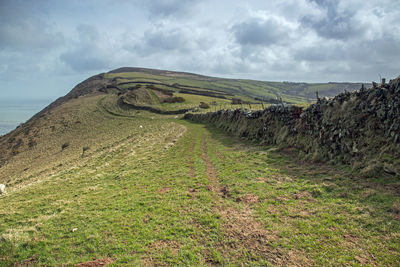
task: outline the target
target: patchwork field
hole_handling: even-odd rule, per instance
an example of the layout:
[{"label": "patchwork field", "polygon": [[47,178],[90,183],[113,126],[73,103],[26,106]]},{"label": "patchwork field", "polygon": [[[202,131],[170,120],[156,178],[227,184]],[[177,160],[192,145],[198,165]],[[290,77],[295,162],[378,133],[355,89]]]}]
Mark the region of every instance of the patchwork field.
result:
[{"label": "patchwork field", "polygon": [[[123,88],[127,88],[139,84],[152,84],[158,87],[179,91],[186,90],[192,90],[228,94],[232,96],[240,97],[247,101],[260,102],[259,100],[255,101],[255,98],[269,102],[282,98],[286,103],[297,104],[309,103],[315,100],[315,92],[318,91],[320,97],[332,97],[345,90],[350,91],[356,90],[361,88],[362,83],[310,83],[276,82],[262,81],[239,79],[225,79],[221,78],[204,76],[190,73],[168,71],[140,68],[120,68],[105,74],[105,78],[115,79],[116,83]],[[366,87],[371,87],[371,84],[365,84]]]},{"label": "patchwork field", "polygon": [[[87,264],[80,266],[169,265],[195,265],[262,266],[291,265],[297,266],[328,265],[341,265],[398,266],[400,262],[400,204],[398,180],[382,177],[362,178],[345,167],[299,161],[290,150],[280,151],[275,146],[263,146],[232,137],[206,125],[190,123],[181,119],[182,115],[161,115],[142,110],[126,109],[117,104],[118,96],[99,93],[76,98],[62,104],[40,118],[28,128],[23,126],[17,136],[22,142],[18,149],[0,169],[0,183],[7,184],[7,195],[0,195],[0,266],[51,266]],[[187,101],[197,102],[196,96],[190,96]],[[35,141],[35,145],[29,146],[29,140]]]}]

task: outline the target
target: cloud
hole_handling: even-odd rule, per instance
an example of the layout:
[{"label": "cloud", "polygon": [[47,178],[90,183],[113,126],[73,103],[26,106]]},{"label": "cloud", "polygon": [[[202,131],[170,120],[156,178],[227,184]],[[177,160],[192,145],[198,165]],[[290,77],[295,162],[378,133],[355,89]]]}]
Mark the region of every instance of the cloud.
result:
[{"label": "cloud", "polygon": [[[21,81],[19,85],[11,88],[24,88],[22,81],[26,83],[26,91],[33,90],[31,81],[43,77],[36,84],[42,84],[52,76],[56,86],[58,78],[64,82],[74,75],[76,83],[83,77],[122,66],[137,66],[195,72],[208,75],[267,80],[312,81],[369,81],[376,78],[378,73],[389,78],[399,75],[398,64],[400,60],[400,0],[289,0],[285,1],[195,0],[180,1],[176,0],[112,0],[73,0],[60,2],[48,0],[0,0],[0,82]],[[54,86],[49,86],[48,91],[54,90]],[[39,86],[35,90],[46,90]]]},{"label": "cloud", "polygon": [[29,51],[36,52],[45,52],[51,49],[59,47],[64,44],[64,38],[63,34],[57,31],[47,22],[40,17],[40,11],[35,9],[30,2],[14,1],[9,1],[5,0],[0,2],[0,50],[5,50],[17,52]]},{"label": "cloud", "polygon": [[138,48],[143,51],[151,53],[155,52],[172,51],[180,50],[181,52],[186,51],[190,49],[191,42],[187,35],[181,29],[175,28],[170,29],[166,30],[160,28],[144,34],[143,42]]},{"label": "cloud", "polygon": [[341,60],[345,60],[345,56],[346,48],[343,44],[335,42],[330,42],[325,40],[323,41],[315,41],[308,45],[303,45],[293,48],[293,60],[298,61],[306,61],[314,63],[319,62]]},{"label": "cloud", "polygon": [[312,3],[315,3],[315,8],[320,9],[324,12],[324,16],[306,16],[302,18],[301,22],[305,27],[309,27],[315,31],[318,35],[327,39],[332,39],[345,40],[357,37],[363,35],[366,29],[360,22],[357,18],[357,11],[349,8],[345,8],[340,6],[340,2],[336,0],[311,0]]},{"label": "cloud", "polygon": [[166,53],[172,53],[180,55],[186,55],[191,53],[194,51],[202,51],[207,50],[212,47],[214,38],[213,38],[208,31],[199,27],[193,27],[189,25],[180,25],[180,27],[170,24],[155,25],[152,29],[147,31],[141,36],[132,36],[126,40],[124,47],[127,50],[140,56],[146,57],[155,54],[161,54],[166,57]]},{"label": "cloud", "polygon": [[177,0],[154,0],[150,1],[143,1],[144,5],[148,8],[152,16],[163,17],[178,16],[187,15],[191,10],[195,8],[195,6],[201,1],[199,0],[187,0],[183,1]]},{"label": "cloud", "polygon": [[101,35],[95,27],[91,25],[82,24],[78,25],[76,29],[78,33],[78,41],[69,49],[65,52],[60,55],[60,59],[71,68],[76,71],[86,71],[101,70],[109,68],[111,64],[109,58],[109,54],[104,46],[108,46],[106,37]]},{"label": "cloud", "polygon": [[277,20],[273,18],[269,18],[264,20],[257,18],[253,18],[243,22],[239,23],[232,26],[232,31],[237,42],[242,45],[256,45],[267,46],[279,43],[285,42],[289,37],[290,28],[285,25]]},{"label": "cloud", "polygon": [[61,55],[59,58],[74,70],[77,71],[83,71],[100,70],[107,69],[109,66],[108,61],[97,51],[90,49],[90,47],[82,47],[75,49],[71,50]]}]

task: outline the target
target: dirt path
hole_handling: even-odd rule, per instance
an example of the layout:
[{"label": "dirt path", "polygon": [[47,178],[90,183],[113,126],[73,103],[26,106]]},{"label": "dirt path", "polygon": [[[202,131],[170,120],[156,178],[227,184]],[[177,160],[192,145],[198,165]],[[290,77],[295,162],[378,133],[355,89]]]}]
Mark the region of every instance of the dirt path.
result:
[{"label": "dirt path", "polygon": [[[195,176],[194,163],[192,158],[189,162],[189,176],[190,178],[194,178]],[[190,155],[194,153],[195,143],[194,141],[193,143],[189,148],[189,153]]]},{"label": "dirt path", "polygon": [[221,243],[221,248],[225,257],[229,258],[234,262],[241,258],[248,257],[256,259],[262,259],[274,265],[285,265],[294,266],[298,265],[305,266],[309,265],[304,258],[292,259],[289,253],[283,252],[278,249],[274,249],[268,244],[270,240],[278,238],[277,236],[267,231],[260,223],[255,220],[250,205],[244,202],[241,210],[225,202],[223,198],[229,198],[229,188],[221,186],[218,180],[217,171],[207,153],[207,139],[204,133],[202,141],[202,153],[201,157],[207,166],[206,173],[210,182],[208,189],[214,193],[214,203],[213,207],[216,213],[220,215],[224,222],[222,229],[224,229],[224,239]]}]

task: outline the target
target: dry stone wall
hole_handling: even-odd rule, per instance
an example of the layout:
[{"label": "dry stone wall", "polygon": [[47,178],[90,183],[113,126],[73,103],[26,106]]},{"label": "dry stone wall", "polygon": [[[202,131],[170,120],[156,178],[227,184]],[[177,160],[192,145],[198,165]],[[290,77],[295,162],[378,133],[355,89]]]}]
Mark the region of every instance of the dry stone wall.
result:
[{"label": "dry stone wall", "polygon": [[366,176],[373,176],[385,172],[393,175],[400,176],[400,77],[389,82],[369,89],[362,88],[354,92],[345,92],[330,99],[325,98],[321,99],[306,109],[294,106],[275,105],[261,111],[233,110],[222,110],[214,113],[198,114],[186,114],[185,119],[200,122],[210,123],[235,135],[263,143],[295,147],[306,158],[317,161],[331,161],[335,163],[349,164]]}]

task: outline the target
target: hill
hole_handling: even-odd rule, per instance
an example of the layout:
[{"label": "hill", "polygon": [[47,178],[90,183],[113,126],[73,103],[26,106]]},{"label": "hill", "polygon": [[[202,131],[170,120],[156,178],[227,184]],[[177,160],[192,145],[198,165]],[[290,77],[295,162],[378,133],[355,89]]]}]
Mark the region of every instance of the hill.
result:
[{"label": "hill", "polygon": [[[147,78],[149,80],[141,80],[146,82],[163,84],[166,86],[177,85],[187,89],[189,88],[202,89],[217,91],[248,97],[252,99],[256,98],[260,100],[264,98],[265,101],[273,101],[281,97],[285,102],[292,103],[311,102],[315,100],[315,92],[318,91],[321,97],[332,97],[346,90],[353,91],[361,88],[362,83],[305,83],[283,82],[276,82],[260,81],[240,79],[227,79],[207,76],[184,72],[177,72],[171,71],[140,68],[134,68],[124,67],[109,72],[107,76],[110,77],[125,79],[133,83],[138,82],[143,78]],[[365,84],[366,87],[370,87],[370,84]]]},{"label": "hill", "polygon": [[[39,124],[40,118],[45,118],[54,109],[67,102],[84,96],[102,94],[106,94],[108,99],[115,98],[117,105],[107,105],[108,101],[104,101],[107,112],[114,114],[134,108],[164,114],[182,114],[190,110],[195,111],[201,110],[210,111],[229,107],[233,108],[244,107],[254,109],[263,109],[266,105],[281,103],[276,99],[282,97],[285,103],[295,103],[305,105],[313,99],[306,97],[308,91],[311,96],[318,90],[321,97],[335,92],[359,88],[361,84],[340,83],[316,84],[266,82],[246,80],[224,79],[199,75],[191,73],[139,68],[123,67],[109,72],[96,75],[87,79],[76,86],[66,95],[58,99],[36,115],[18,129],[0,139],[0,167],[11,158],[22,150],[28,149],[36,144],[35,140],[40,130],[31,130]],[[206,103],[204,110],[199,108],[199,103]]]},{"label": "hill", "polygon": [[[263,108],[252,97],[251,92],[259,92],[258,88],[242,79],[238,81],[243,91],[233,86],[234,80],[197,76],[193,74],[158,71],[154,73],[131,72],[125,69],[94,76],[79,84],[69,93],[56,101],[12,132],[0,138],[0,183],[5,184],[7,194],[0,195],[0,266],[102,266],[106,264],[118,266],[178,265],[193,266],[218,265],[302,265],[376,265],[395,266],[399,264],[400,203],[398,178],[390,174],[374,174],[367,178],[345,165],[332,165],[305,160],[296,156],[291,149],[280,150],[278,145],[253,143],[225,133],[208,124],[193,123],[182,119],[185,109],[195,114],[222,108]],[[288,95],[286,99],[302,102],[305,98]],[[211,105],[208,109],[200,108],[200,102]],[[242,99],[234,105],[232,99]]]}]

